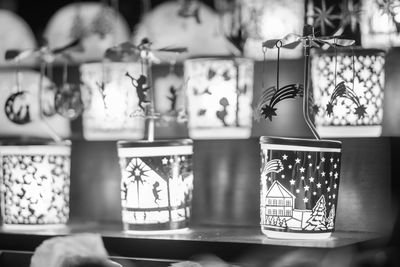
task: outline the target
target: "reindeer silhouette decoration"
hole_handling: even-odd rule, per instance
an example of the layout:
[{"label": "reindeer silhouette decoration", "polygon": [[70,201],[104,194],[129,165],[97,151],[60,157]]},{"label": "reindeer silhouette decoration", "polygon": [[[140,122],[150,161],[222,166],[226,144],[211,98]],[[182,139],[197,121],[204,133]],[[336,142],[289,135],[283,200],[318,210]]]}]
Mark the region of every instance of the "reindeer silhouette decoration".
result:
[{"label": "reindeer silhouette decoration", "polygon": [[[314,135],[318,139],[320,139],[314,125],[309,116],[310,110],[318,111],[318,107],[309,108],[309,103],[312,98],[308,93],[309,81],[310,49],[313,47],[320,47],[320,45],[328,45],[335,48],[338,46],[344,47],[353,45],[355,40],[343,39],[339,36],[331,36],[315,37],[313,27],[305,24],[302,36],[291,33],[287,35],[282,39],[274,39],[268,40],[263,43],[263,48],[264,56],[268,48],[269,49],[278,48],[277,69],[277,79],[276,87],[274,86],[270,87],[263,91],[262,95],[257,104],[255,118],[258,120],[263,117],[272,121],[272,117],[277,115],[275,106],[281,101],[287,99],[293,99],[297,97],[303,97],[303,116],[307,124]],[[304,48],[305,65],[304,74],[304,86],[300,84],[292,84],[279,88],[279,73],[280,51],[281,48],[293,49],[300,44],[302,44]],[[350,98],[354,99],[354,91],[352,94],[348,87],[343,87],[342,82],[335,87],[336,94],[334,93],[331,98],[330,104],[333,105],[335,99],[339,96],[347,96]],[[332,111],[332,107],[328,105],[328,113]],[[361,106],[358,112],[361,114],[364,110]],[[264,57],[264,65],[265,63],[265,55]]]}]

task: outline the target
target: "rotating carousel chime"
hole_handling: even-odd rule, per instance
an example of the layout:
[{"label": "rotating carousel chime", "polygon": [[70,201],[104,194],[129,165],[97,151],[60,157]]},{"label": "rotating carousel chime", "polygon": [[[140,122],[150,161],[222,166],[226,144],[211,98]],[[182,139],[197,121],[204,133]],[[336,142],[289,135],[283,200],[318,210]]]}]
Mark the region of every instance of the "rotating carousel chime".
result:
[{"label": "rotating carousel chime", "polygon": [[[343,39],[339,36],[316,37],[312,26],[306,25],[302,36],[294,34],[289,34],[282,39],[267,40],[263,44],[263,52],[274,48],[278,48],[277,73],[277,85],[269,88],[264,91],[256,110],[258,118],[263,117],[270,120],[277,114],[275,105],[282,100],[299,97],[303,97],[303,116],[305,121],[316,139],[281,138],[264,136],[260,137],[262,166],[261,171],[261,229],[263,233],[272,238],[307,239],[317,239],[329,237],[334,230],[339,184],[341,156],[341,142],[335,141],[321,140],[310,116],[311,108],[309,104],[312,98],[309,94],[309,78],[310,52],[311,48],[323,45],[334,46],[352,46],[355,41]],[[304,49],[304,85],[295,84],[279,87],[279,56],[281,47],[291,49],[301,44]],[[343,88],[344,84],[337,84],[331,102],[332,106],[338,96],[351,95],[348,88]]]},{"label": "rotating carousel chime", "polygon": [[135,116],[144,116],[147,121],[147,139],[142,141],[118,141],[118,154],[120,159],[121,175],[121,198],[123,226],[125,231],[138,231],[175,230],[187,227],[190,218],[193,183],[192,158],[193,149],[192,141],[188,139],[170,140],[155,140],[155,122],[161,115],[156,113],[152,80],[151,64],[157,59],[154,53],[180,53],[185,52],[187,48],[174,48],[152,49],[149,39],[143,39],[139,45],[134,45],[130,43],[124,43],[106,50],[106,58],[111,59],[131,58],[138,59],[142,65],[142,73],[132,74],[126,71],[125,75],[132,85],[131,89],[136,91],[139,111]]}]

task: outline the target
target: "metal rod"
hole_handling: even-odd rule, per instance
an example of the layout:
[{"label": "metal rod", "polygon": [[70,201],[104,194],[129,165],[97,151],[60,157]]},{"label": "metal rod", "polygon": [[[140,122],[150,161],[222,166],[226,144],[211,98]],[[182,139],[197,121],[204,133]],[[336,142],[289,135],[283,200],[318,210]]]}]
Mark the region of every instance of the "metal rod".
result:
[{"label": "metal rod", "polygon": [[40,68],[39,87],[38,97],[39,109],[39,115],[40,121],[44,127],[44,128],[49,135],[56,143],[61,142],[62,142],[62,139],[53,128],[46,119],[43,115],[43,84],[45,68],[45,63],[41,62]]},{"label": "metal rod", "polygon": [[317,140],[320,140],[320,136],[317,132],[315,127],[309,116],[309,85],[309,79],[310,51],[311,43],[310,38],[306,37],[305,40],[304,55],[305,59],[304,64],[304,82],[303,103],[303,117],[314,136]]},{"label": "metal rod", "polygon": [[146,115],[148,116],[147,133],[148,131],[147,137],[148,141],[154,141],[155,131],[155,114],[154,93],[153,89],[152,80],[151,59],[149,59],[149,50],[144,51],[148,54],[145,55],[145,62],[147,70],[147,83],[149,99],[148,111]]}]

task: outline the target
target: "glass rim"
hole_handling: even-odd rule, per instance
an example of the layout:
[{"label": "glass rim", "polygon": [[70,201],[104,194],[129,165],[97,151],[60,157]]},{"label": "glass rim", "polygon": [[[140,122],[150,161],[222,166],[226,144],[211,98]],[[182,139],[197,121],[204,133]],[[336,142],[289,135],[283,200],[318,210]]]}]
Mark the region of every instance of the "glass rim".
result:
[{"label": "glass rim", "polygon": [[72,144],[71,140],[63,140],[59,142],[57,142],[51,139],[45,138],[34,138],[30,137],[26,138],[19,137],[21,138],[9,138],[5,137],[7,138],[0,138],[0,146],[56,146],[67,147],[72,145]]},{"label": "glass rim", "polygon": [[[338,47],[336,48],[336,52],[338,55],[341,54],[347,54],[352,55],[353,51],[355,56],[369,55],[370,56],[374,55],[377,56],[384,56],[386,55],[386,51],[382,49],[374,48],[365,48],[358,46],[352,48],[350,47]],[[322,55],[333,56],[335,55],[335,48],[331,47],[325,50],[324,50],[320,48],[314,49],[311,50],[311,56],[320,56]]]},{"label": "glass rim", "polygon": [[203,60],[214,60],[212,59],[219,60],[230,60],[232,61],[237,60],[241,60],[251,62],[255,62],[255,60],[254,59],[242,56],[228,55],[211,55],[203,54],[205,55],[201,55],[193,56],[189,57],[184,60],[186,62],[190,61]]},{"label": "glass rim", "polygon": [[336,148],[341,149],[342,145],[342,141],[332,140],[319,140],[313,139],[297,138],[277,137],[265,136],[261,136],[260,139],[260,144],[273,144],[280,145],[301,146],[309,147],[330,148]]},{"label": "glass rim", "polygon": [[149,141],[149,140],[126,141],[118,141],[117,143],[117,147],[120,148],[142,147],[155,147],[180,146],[184,146],[193,145],[193,140],[191,139],[185,138],[187,139],[170,139]]}]

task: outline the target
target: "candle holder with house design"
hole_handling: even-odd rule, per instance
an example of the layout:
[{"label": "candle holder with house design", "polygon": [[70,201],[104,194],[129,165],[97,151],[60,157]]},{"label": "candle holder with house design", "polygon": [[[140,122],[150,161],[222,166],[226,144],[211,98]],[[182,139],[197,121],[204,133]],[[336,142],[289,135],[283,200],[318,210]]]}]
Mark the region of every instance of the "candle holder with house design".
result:
[{"label": "candle holder with house design", "polygon": [[[271,238],[300,239],[319,239],[329,237],[334,230],[339,186],[341,158],[341,142],[337,141],[321,140],[310,117],[312,98],[309,94],[309,78],[310,52],[311,48],[323,44],[334,46],[351,46],[355,41],[342,39],[335,37],[315,37],[313,27],[306,25],[302,36],[290,34],[282,39],[265,41],[263,44],[264,54],[267,49],[278,48],[277,75],[277,85],[264,90],[263,94],[257,105],[256,116],[271,120],[277,113],[276,104],[283,100],[299,97],[303,97],[303,117],[317,140],[309,139],[285,138],[263,136],[260,138],[262,167],[261,172],[260,205],[261,231]],[[300,84],[293,84],[279,87],[279,57],[281,48],[293,48],[299,45],[303,44],[305,57],[304,72],[304,86]]]}]

